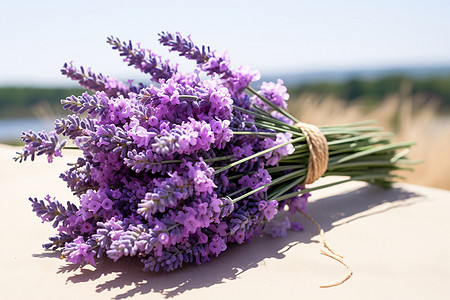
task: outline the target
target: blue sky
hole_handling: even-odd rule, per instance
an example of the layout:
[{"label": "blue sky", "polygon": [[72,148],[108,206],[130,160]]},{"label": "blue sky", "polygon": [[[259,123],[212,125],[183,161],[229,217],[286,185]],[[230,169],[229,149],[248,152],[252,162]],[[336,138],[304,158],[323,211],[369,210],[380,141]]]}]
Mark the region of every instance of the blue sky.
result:
[{"label": "blue sky", "polygon": [[[450,1],[383,1],[302,1],[298,0],[256,1],[199,1],[83,1],[23,1],[1,0],[0,35],[1,39],[0,56],[0,85],[16,84],[27,85],[66,85],[70,82],[58,72],[65,61],[73,60],[75,65],[91,66],[93,71],[123,79],[138,76],[137,71],[127,67],[105,41],[107,36],[114,35],[123,40],[131,40],[170,58],[180,61],[175,55],[169,55],[157,42],[157,34],[162,30],[192,35],[193,42],[210,45],[214,49],[229,51],[233,65],[248,65],[264,74],[274,74],[367,68],[450,64]],[[191,66],[182,63],[181,67],[186,70]]]}]

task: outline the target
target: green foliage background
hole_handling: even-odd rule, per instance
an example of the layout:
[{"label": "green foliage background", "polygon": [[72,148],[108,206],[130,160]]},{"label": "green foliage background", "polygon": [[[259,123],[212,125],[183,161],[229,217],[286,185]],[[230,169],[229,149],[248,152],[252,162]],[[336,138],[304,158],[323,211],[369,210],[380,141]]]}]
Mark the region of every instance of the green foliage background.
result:
[{"label": "green foliage background", "polygon": [[48,103],[52,108],[54,113],[59,115],[64,114],[60,100],[72,95],[81,95],[84,91],[83,89],[73,88],[48,88],[14,87],[2,87],[0,90],[0,118],[12,118],[29,117],[33,116],[32,109],[33,107]]},{"label": "green foliage background", "polygon": [[350,102],[356,101],[360,101],[370,106],[375,105],[388,96],[400,91],[401,87],[406,83],[411,89],[411,93],[415,95],[420,95],[427,100],[438,101],[440,108],[447,112],[450,112],[450,77],[433,77],[421,79],[410,78],[403,76],[388,76],[373,80],[353,79],[338,83],[323,82],[299,85],[289,87],[289,91],[293,99],[301,94],[306,93],[333,95],[340,99],[344,99]]}]

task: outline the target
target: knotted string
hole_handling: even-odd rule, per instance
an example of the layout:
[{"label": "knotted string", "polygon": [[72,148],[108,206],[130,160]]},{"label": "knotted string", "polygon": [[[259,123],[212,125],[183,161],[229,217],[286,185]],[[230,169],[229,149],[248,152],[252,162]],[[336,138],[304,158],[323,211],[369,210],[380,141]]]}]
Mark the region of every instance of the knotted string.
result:
[{"label": "knotted string", "polygon": [[[327,170],[329,157],[327,140],[319,128],[311,124],[299,122],[294,125],[302,131],[305,136],[310,153],[307,173],[305,181],[306,184],[311,184],[323,176]],[[320,235],[322,242],[321,254],[322,254],[336,260],[346,267],[348,272],[344,278],[338,282],[319,286],[322,288],[337,286],[343,283],[351,277],[353,273],[349,265],[345,262],[343,257],[330,247],[325,239],[325,235],[323,230],[316,220],[304,212],[300,211],[305,217],[315,225]]]},{"label": "knotted string", "polygon": [[307,214],[303,211],[299,210],[300,213],[315,225],[318,231],[321,238],[321,242],[322,246],[321,250],[321,254],[331,258],[337,261],[343,265],[347,269],[347,273],[345,277],[339,281],[333,283],[320,285],[321,288],[327,288],[337,286],[343,283],[349,279],[353,275],[353,271],[344,259],[344,257],[331,248],[327,242],[325,238],[325,234],[323,230],[316,220]]}]

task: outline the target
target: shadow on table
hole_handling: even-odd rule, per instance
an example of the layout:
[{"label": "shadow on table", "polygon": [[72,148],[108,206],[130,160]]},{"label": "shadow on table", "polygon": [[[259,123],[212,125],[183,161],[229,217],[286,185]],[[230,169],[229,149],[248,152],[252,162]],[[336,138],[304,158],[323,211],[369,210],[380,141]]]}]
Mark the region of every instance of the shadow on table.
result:
[{"label": "shadow on table", "polygon": [[[159,273],[145,272],[141,271],[142,265],[138,259],[122,258],[115,263],[107,259],[100,262],[96,269],[83,268],[73,274],[68,276],[67,281],[75,284],[90,281],[97,281],[101,282],[96,286],[96,292],[116,291],[114,299],[123,299],[141,294],[160,293],[165,297],[169,298],[182,294],[187,291],[224,283],[228,280],[238,279],[240,274],[258,266],[263,260],[272,258],[282,259],[288,250],[300,244],[305,244],[313,242],[312,238],[317,235],[315,227],[299,215],[294,218],[300,221],[305,225],[305,230],[301,232],[290,232],[286,238],[274,239],[267,237],[254,238],[250,243],[239,245],[230,245],[226,251],[210,262],[201,266],[193,265],[186,265],[182,269],[169,273]],[[307,213],[316,219],[325,232],[333,228],[361,218],[401,206],[410,205],[425,198],[400,188],[395,188],[387,190],[371,186],[365,186],[347,193],[320,199],[308,204]],[[78,268],[70,265],[60,267],[58,273],[64,273],[73,271]],[[370,209],[383,203],[389,203],[385,208],[371,213]],[[59,257],[59,255],[43,253],[34,256],[38,257]],[[116,276],[112,280],[110,276]]]}]

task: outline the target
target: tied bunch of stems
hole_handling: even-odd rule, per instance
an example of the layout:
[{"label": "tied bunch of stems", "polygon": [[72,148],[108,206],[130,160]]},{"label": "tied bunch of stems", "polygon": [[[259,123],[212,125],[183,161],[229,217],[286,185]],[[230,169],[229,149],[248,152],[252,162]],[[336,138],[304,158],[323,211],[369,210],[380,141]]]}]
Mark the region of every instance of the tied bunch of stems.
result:
[{"label": "tied bunch of stems", "polygon": [[[171,271],[191,262],[204,263],[226,250],[230,243],[243,243],[260,234],[267,233],[275,237],[285,236],[288,229],[300,230],[302,225],[287,218],[280,220],[274,217],[280,210],[287,209],[293,213],[304,211],[310,191],[352,180],[360,180],[387,187],[398,177],[396,171],[406,170],[408,149],[413,143],[390,143],[388,134],[366,122],[336,126],[312,127],[320,136],[322,151],[318,160],[311,146],[315,139],[296,118],[287,112],[288,92],[282,81],[263,83],[257,91],[249,84],[259,79],[259,73],[243,67],[232,68],[227,54],[196,46],[189,37],[162,32],[159,40],[164,46],[197,63],[197,68],[191,73],[183,73],[174,65],[150,51],[112,37],[106,40],[129,65],[148,75],[153,84],[121,82],[109,76],[95,73],[88,69],[74,67],[72,63],[63,65],[62,73],[92,92],[68,97],[60,101],[73,115],[55,121],[55,132],[22,132],[25,148],[15,159],[21,162],[37,155],[46,155],[49,162],[62,154],[66,141],[59,142],[60,135],[69,138],[83,154],[60,176],[78,199],[79,205],[68,201],[66,206],[47,195],[43,200],[31,198],[33,210],[43,221],[52,222],[58,233],[43,247],[60,251],[68,261],[77,264],[96,264],[96,260],[105,256],[115,261],[124,256],[137,256],[148,271]],[[348,176],[344,180],[312,188],[304,186],[310,182],[313,163],[323,166],[313,179],[329,175]]]},{"label": "tied bunch of stems", "polygon": [[[395,171],[413,171],[412,167],[406,167],[419,162],[409,160],[406,157],[409,152],[409,148],[415,144],[414,142],[391,143],[390,138],[395,134],[388,132],[382,132],[383,128],[370,126],[376,124],[376,120],[368,120],[355,123],[318,127],[326,139],[328,151],[328,163],[325,171],[322,176],[344,176],[348,178],[312,188],[299,190],[291,193],[285,193],[294,187],[304,183],[307,176],[310,159],[310,149],[307,143],[307,139],[300,127],[288,124],[278,119],[272,117],[272,115],[256,106],[244,111],[255,116],[255,125],[262,129],[268,129],[276,132],[291,133],[292,140],[232,163],[216,171],[218,173],[224,170],[291,143],[294,147],[293,153],[281,159],[276,167],[267,169],[275,180],[265,185],[265,187],[273,187],[268,194],[268,200],[275,200],[280,201],[316,190],[354,180],[363,181],[386,188],[390,188],[395,179],[405,179]],[[270,101],[259,94],[252,88],[248,86],[248,90],[270,106],[275,111],[289,118],[292,122],[299,123],[297,119],[279,106],[271,105]],[[258,191],[254,190],[232,200],[238,201]],[[253,134],[265,136],[266,132],[253,133],[249,132],[237,132],[233,134]],[[286,169],[293,172],[285,174]],[[234,109],[242,110],[238,106]]]}]

